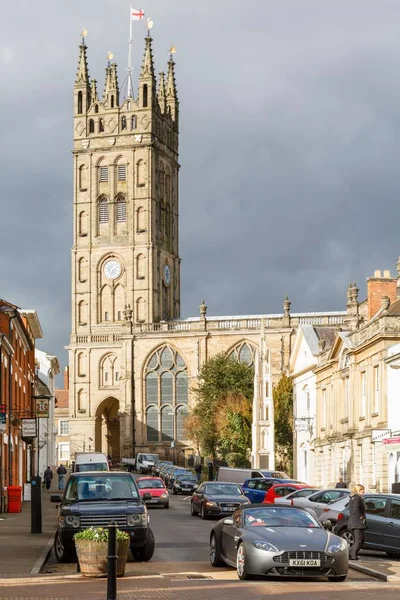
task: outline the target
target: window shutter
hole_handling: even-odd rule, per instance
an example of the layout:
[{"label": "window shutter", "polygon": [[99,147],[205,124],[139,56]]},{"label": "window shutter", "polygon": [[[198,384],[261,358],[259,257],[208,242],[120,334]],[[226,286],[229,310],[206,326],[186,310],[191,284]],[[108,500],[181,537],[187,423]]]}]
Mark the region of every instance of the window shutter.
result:
[{"label": "window shutter", "polygon": [[126,201],[124,200],[121,200],[117,201],[117,222],[126,222]]},{"label": "window shutter", "polygon": [[121,181],[125,181],[126,179],[126,165],[118,165],[118,180]]},{"label": "window shutter", "polygon": [[99,223],[107,223],[109,219],[108,216],[108,205],[107,201],[104,200],[99,202]]},{"label": "window shutter", "polygon": [[108,180],[108,166],[101,166],[100,169],[100,182],[107,182]]}]

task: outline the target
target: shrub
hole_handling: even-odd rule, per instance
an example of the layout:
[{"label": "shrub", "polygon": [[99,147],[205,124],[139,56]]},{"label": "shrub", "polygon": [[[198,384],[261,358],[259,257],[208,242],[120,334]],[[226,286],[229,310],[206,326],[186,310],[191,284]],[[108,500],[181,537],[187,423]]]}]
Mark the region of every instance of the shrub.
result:
[{"label": "shrub", "polygon": [[[108,542],[108,528],[104,528],[100,527],[96,528],[94,527],[90,527],[78,532],[74,536],[74,540],[85,540],[99,542]],[[117,540],[124,540],[129,539],[129,534],[118,529],[117,530]]]},{"label": "shrub", "polygon": [[239,453],[234,452],[226,454],[225,458],[228,466],[230,467],[243,468],[250,468],[251,465],[249,460],[244,456]]}]

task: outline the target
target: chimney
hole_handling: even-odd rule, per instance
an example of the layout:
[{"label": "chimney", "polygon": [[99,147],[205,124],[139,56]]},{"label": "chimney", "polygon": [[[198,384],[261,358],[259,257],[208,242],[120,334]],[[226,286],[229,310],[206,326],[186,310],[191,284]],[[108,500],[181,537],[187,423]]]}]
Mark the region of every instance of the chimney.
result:
[{"label": "chimney", "polygon": [[67,365],[64,370],[64,390],[69,390],[69,368]]},{"label": "chimney", "polygon": [[381,270],[376,270],[373,277],[367,279],[368,312],[368,321],[382,308],[382,298],[387,297],[391,303],[395,301],[397,297],[397,277],[391,277],[391,274],[389,270],[384,270],[382,274]]}]

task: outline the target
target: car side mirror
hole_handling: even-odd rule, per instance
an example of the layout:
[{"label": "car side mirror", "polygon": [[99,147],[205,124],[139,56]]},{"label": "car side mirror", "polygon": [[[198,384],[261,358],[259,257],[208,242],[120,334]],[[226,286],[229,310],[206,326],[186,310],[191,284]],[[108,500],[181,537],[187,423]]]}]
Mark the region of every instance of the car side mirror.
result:
[{"label": "car side mirror", "polygon": [[223,524],[228,525],[233,525],[233,519],[229,518],[224,518],[223,520]]},{"label": "car side mirror", "polygon": [[152,496],[150,492],[145,492],[143,495],[142,500],[144,501],[153,499],[152,498]]},{"label": "car side mirror", "polygon": [[331,531],[332,529],[332,523],[331,521],[327,519],[322,522],[322,525],[325,530],[327,530]]},{"label": "car side mirror", "polygon": [[51,495],[50,500],[51,503],[61,503],[62,501],[62,499],[60,495]]}]

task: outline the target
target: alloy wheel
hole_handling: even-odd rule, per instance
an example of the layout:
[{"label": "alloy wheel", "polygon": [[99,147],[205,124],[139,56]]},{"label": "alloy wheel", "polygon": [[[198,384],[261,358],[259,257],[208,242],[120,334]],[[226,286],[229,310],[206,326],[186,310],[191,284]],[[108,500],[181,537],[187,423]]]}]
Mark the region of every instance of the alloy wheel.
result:
[{"label": "alloy wheel", "polygon": [[237,573],[239,578],[241,579],[245,579],[246,577],[246,560],[244,544],[242,542],[239,546],[237,553]]},{"label": "alloy wheel", "polygon": [[349,546],[350,546],[354,544],[354,538],[353,533],[349,530],[345,529],[341,534],[341,537],[345,540],[346,540]]}]

